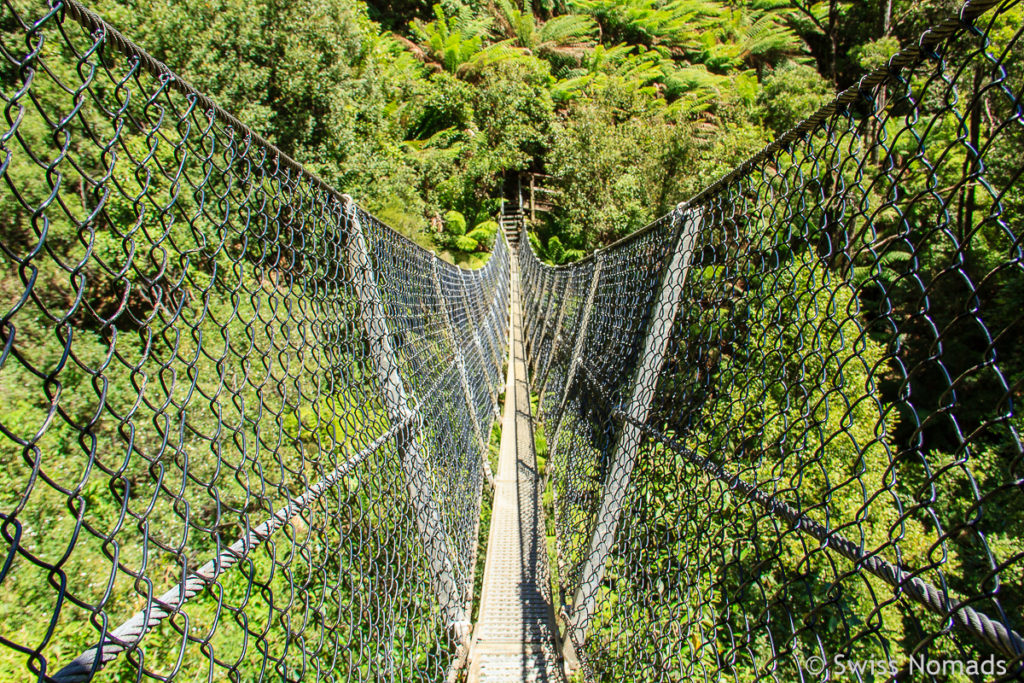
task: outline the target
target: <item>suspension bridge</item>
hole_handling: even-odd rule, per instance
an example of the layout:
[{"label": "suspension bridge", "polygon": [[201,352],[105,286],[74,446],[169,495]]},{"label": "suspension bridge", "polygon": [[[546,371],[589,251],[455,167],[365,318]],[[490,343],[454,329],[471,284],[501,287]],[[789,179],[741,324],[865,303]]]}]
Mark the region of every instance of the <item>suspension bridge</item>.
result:
[{"label": "suspension bridge", "polygon": [[62,0],[32,12],[6,3],[0,52],[4,59],[0,258],[8,276],[0,317],[0,489],[0,640],[5,680],[594,681],[1017,680],[1024,674],[1021,415],[1024,257],[1022,15],[1018,1],[974,0],[755,156],[648,227],[575,263],[553,266],[537,257],[521,206],[511,203],[485,267],[462,271],[403,237],[255,133],[76,0]]}]

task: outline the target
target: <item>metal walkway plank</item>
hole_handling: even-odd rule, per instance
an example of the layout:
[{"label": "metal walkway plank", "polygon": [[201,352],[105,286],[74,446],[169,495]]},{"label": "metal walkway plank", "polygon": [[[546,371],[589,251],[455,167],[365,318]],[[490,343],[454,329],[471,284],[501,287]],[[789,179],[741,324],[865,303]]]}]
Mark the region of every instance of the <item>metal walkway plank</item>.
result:
[{"label": "metal walkway plank", "polygon": [[512,256],[512,308],[510,344],[502,434],[479,617],[475,627],[469,665],[468,683],[528,681],[546,682],[565,681],[552,604],[542,504],[543,481],[536,466],[525,355],[522,334],[517,260]]}]

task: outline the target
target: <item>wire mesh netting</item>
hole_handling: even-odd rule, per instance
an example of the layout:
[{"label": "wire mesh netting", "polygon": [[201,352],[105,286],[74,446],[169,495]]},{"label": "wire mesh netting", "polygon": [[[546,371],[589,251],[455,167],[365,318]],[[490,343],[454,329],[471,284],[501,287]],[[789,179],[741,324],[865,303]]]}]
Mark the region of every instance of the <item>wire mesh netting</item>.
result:
[{"label": "wire mesh netting", "polygon": [[256,135],[77,3],[12,3],[0,10],[5,125],[0,125],[0,262],[6,273],[0,322],[0,524],[4,553],[0,575],[0,677],[4,680],[444,680],[465,655],[486,455],[507,344],[510,258],[502,236],[485,268],[471,273],[446,264],[382,224]]},{"label": "wire mesh netting", "polygon": [[649,228],[574,265],[543,265],[526,245],[519,252],[532,381],[547,427],[562,620],[587,678],[606,681],[752,680],[988,680],[1019,678],[1024,642],[1019,635],[1024,588],[1024,502],[1020,399],[1024,385],[1022,232],[1024,151],[1022,4],[975,1],[759,155]]}]

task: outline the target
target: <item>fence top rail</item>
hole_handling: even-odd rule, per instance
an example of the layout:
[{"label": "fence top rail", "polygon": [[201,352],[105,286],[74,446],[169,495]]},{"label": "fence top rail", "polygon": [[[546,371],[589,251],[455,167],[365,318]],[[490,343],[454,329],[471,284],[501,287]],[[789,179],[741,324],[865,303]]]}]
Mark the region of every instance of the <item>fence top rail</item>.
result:
[{"label": "fence top rail", "polygon": [[686,201],[679,203],[675,210],[656,219],[644,227],[596,250],[580,260],[560,265],[545,264],[534,252],[530,244],[528,250],[543,267],[556,270],[571,268],[588,262],[601,253],[611,251],[640,238],[661,226],[675,214],[686,209],[706,202],[739,178],[786,149],[791,144],[811,134],[831,116],[843,111],[863,93],[890,80],[959,30],[967,30],[974,26],[976,20],[990,10],[1000,5],[1011,6],[1020,0],[967,0],[957,13],[922,33],[917,43],[904,48],[885,63],[864,75],[857,83],[842,91],[815,112],[779,136],[761,150]]}]

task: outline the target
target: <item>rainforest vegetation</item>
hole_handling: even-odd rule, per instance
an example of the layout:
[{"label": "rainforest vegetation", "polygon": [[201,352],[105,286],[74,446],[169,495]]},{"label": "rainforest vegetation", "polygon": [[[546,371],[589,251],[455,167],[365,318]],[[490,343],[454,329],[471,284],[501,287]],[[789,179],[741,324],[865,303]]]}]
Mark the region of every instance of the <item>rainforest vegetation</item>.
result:
[{"label": "rainforest vegetation", "polygon": [[205,93],[331,183],[354,196],[384,220],[427,245],[465,261],[488,245],[488,229],[467,240],[465,234],[495,216],[503,176],[523,170],[549,175],[556,210],[538,217],[536,232],[546,257],[565,262],[641,227],[737,164],[893,53],[959,4],[954,0],[874,0],[859,2],[795,0],[550,0],[522,5],[510,0],[414,2],[228,0],[139,2],[100,0],[93,7]]},{"label": "rainforest vegetation", "polygon": [[[342,0],[94,0],[87,5],[225,109],[395,229],[457,264],[479,267],[494,245],[504,183],[522,172],[542,176],[551,206],[528,222],[533,249],[548,262],[563,265],[638,230],[722,176],[959,7],[959,0]],[[18,541],[9,523],[2,532],[45,559],[35,564],[13,554],[1,571],[0,634],[27,650],[2,649],[0,679],[20,680],[37,648],[62,663],[93,644],[102,619],[124,617],[179,579],[184,555],[208,559],[239,527],[220,513],[256,510],[247,470],[227,464],[256,447],[277,457],[258,478],[281,499],[304,490],[309,464],[325,452],[349,454],[360,445],[309,414],[344,414],[348,431],[367,441],[386,431],[365,360],[341,359],[346,391],[319,394],[321,368],[303,344],[278,348],[280,335],[316,339],[310,292],[268,276],[266,244],[189,262],[182,243],[201,251],[218,228],[205,217],[168,223],[165,236],[134,234],[138,255],[108,231],[80,231],[72,219],[43,222],[23,205],[43,203],[50,190],[45,164],[19,155],[3,171],[8,187],[0,197],[1,295],[16,313],[3,329],[0,508],[18,510]],[[764,245],[783,277],[737,276],[723,295],[716,264],[706,265],[686,320],[693,332],[673,340],[679,382],[697,386],[686,408],[712,416],[694,431],[714,453],[773,452],[791,425],[806,420],[825,432],[852,435],[804,445],[824,452],[821,481],[806,480],[805,496],[833,497],[841,519],[861,521],[859,479],[848,472],[853,440],[863,467],[884,471],[888,452],[921,454],[900,472],[899,496],[930,501],[904,531],[914,561],[948,564],[952,592],[997,584],[1006,612],[1019,616],[1024,600],[1024,506],[1020,501],[1020,418],[1011,404],[1022,392],[1024,356],[1013,342],[1021,336],[1019,234],[994,221],[973,229],[994,199],[963,190],[955,211],[966,251],[927,237],[939,209],[922,201],[906,217],[879,211],[871,235],[859,235],[838,287],[827,285],[841,268],[816,257],[809,242]],[[335,669],[368,679],[381,672],[443,671],[453,644],[434,618],[423,564],[414,566],[415,538],[390,511],[404,495],[395,463],[383,455],[366,481],[345,480],[330,528],[317,530],[321,557],[295,559],[311,529],[295,529],[190,604],[189,620],[168,620],[146,644],[147,665],[189,681],[219,676],[224,666],[237,680],[291,676],[306,665],[306,651],[353,643]],[[1016,186],[1024,137],[994,88],[960,120],[948,119],[930,133],[938,148],[955,148],[937,169],[916,168],[899,181],[916,198],[960,183],[971,163],[958,139],[986,140],[986,167],[1007,216],[1024,213],[1024,192]],[[134,196],[157,198],[182,216],[199,215],[200,196],[113,164],[105,220],[118,229],[143,224]],[[183,317],[155,333],[158,303],[141,300],[128,264],[168,248],[200,295],[179,303]],[[13,58],[38,48],[15,17],[45,15],[44,1],[12,0],[0,11],[5,102],[29,80]],[[896,617],[876,628],[872,584],[865,583],[825,626],[835,647],[863,623],[897,645],[916,642]],[[37,74],[33,89],[39,111],[57,111],[75,98],[52,83],[84,78],[85,69],[49,43],[52,74]],[[146,146],[146,130],[125,128],[118,153],[168,169],[178,161],[173,145]],[[56,125],[31,107],[19,131],[23,147],[61,144]],[[332,311],[347,353],[363,350],[352,297]],[[662,530],[665,548],[648,543],[651,571],[677,572],[674,522]],[[657,493],[686,484],[681,465],[644,462]],[[807,353],[806,328],[825,339],[810,371],[823,388],[809,386],[791,359]],[[87,595],[48,625],[51,599],[67,579]],[[107,149],[78,129],[77,157],[105,173]],[[275,604],[297,586],[316,586],[330,605]],[[769,525],[720,511],[720,527],[770,535]],[[280,634],[293,609],[307,618],[301,647]],[[658,406],[677,435],[688,431],[688,414],[675,404]],[[831,225],[833,206],[795,207],[791,215]],[[994,40],[1009,40],[1024,16],[1020,4],[1006,14]],[[914,318],[919,274],[929,283],[929,320]],[[888,518],[862,526],[882,546],[893,535]],[[135,680],[130,656],[120,658],[105,680]],[[711,668],[722,644],[711,638],[692,646]],[[978,489],[998,491],[984,519],[975,509]],[[244,366],[233,403],[222,396],[227,375]],[[179,433],[161,422],[175,400],[181,402]],[[836,183],[857,184],[864,168],[837,170]],[[755,407],[735,415],[742,398],[764,385]],[[344,567],[339,586],[317,573],[327,565]],[[595,642],[617,638],[615,624],[600,622]],[[752,542],[732,567],[756,560],[762,546]],[[930,545],[941,526],[955,530],[945,546]],[[667,503],[670,522],[690,514],[683,504]],[[895,153],[913,156],[913,141],[905,135]],[[102,579],[118,561],[125,569],[107,586]],[[802,567],[798,547],[780,573]],[[679,656],[675,641],[666,643],[659,657]],[[750,584],[726,575],[717,587]],[[984,326],[964,313],[984,308]],[[925,457],[947,476],[934,480]],[[45,240],[45,255],[24,257]],[[749,243],[729,246],[746,259]],[[356,604],[366,594],[387,604]],[[867,173],[886,174],[881,159]]]}]

